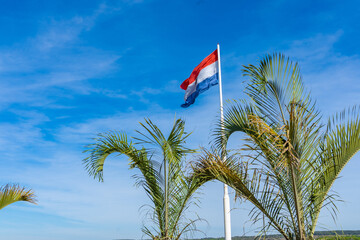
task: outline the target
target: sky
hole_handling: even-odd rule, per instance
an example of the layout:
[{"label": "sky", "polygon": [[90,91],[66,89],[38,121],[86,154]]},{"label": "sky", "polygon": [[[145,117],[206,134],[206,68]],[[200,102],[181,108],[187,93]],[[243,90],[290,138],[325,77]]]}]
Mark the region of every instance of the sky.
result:
[{"label": "sky", "polygon": [[[121,129],[132,136],[145,117],[149,117],[166,132],[171,126],[176,115],[186,120],[186,129],[193,132],[189,140],[190,147],[208,146],[211,136],[211,131],[219,116],[219,101],[218,88],[213,87],[199,97],[194,105],[186,109],[181,109],[184,93],[179,86],[201,60],[216,49],[216,44],[220,42],[224,99],[238,99],[243,97],[244,78],[241,73],[242,65],[255,63],[267,53],[282,52],[300,64],[303,80],[324,118],[360,102],[360,54],[359,3],[355,1],[287,1],[283,0],[263,1],[206,1],[115,0],[41,1],[0,1],[0,184],[16,183],[35,190],[38,204],[16,203],[0,211],[0,239],[15,240],[85,240],[140,239],[143,214],[140,207],[149,202],[143,190],[134,186],[133,171],[129,171],[126,158],[111,156],[105,164],[104,182],[100,183],[88,176],[82,163],[84,146],[90,143],[97,133]],[[317,230],[360,230],[359,178],[360,158],[359,153],[346,166],[333,187],[344,201],[338,203],[339,212],[335,224],[329,212],[322,211]],[[197,224],[199,229],[212,237],[223,236],[222,185],[217,182],[210,182],[201,189],[199,208],[190,209],[208,221]],[[253,235],[257,229],[249,221],[248,214],[252,205],[231,201],[232,235]],[[239,137],[230,140],[235,147],[239,141]],[[199,233],[194,237],[205,237]],[[230,190],[232,200],[234,191]]]}]

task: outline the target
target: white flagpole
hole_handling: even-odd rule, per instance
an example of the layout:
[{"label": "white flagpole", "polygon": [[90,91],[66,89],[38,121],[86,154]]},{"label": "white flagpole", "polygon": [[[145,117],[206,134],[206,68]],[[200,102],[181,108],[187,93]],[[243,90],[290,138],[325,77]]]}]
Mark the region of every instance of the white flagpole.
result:
[{"label": "white flagpole", "polygon": [[[225,183],[224,186],[224,196],[223,200],[224,216],[224,226],[225,240],[231,240],[231,227],[230,208],[230,204],[228,191],[228,187]],[[218,61],[219,81],[219,87],[220,99],[221,127],[223,128],[224,116],[223,115],[223,107],[222,86],[221,70],[220,53],[220,47],[218,43],[217,46]],[[226,152],[222,152],[223,156],[223,161],[225,161],[226,157],[225,153]],[[223,130],[222,128],[222,133],[223,135]],[[222,149],[222,151],[226,150]]]}]

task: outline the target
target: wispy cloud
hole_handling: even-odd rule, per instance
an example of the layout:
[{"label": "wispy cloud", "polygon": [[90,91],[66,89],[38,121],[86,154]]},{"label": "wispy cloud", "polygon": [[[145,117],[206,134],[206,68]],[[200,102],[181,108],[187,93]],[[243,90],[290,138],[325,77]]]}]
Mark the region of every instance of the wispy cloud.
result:
[{"label": "wispy cloud", "polygon": [[[81,44],[80,35],[86,31],[90,31],[95,24],[97,19],[106,14],[112,13],[115,9],[103,4],[89,16],[76,16],[68,20],[58,20],[52,19],[48,22],[44,23],[39,34],[24,41],[16,43],[11,47],[4,48],[0,49],[0,64],[1,90],[0,94],[2,108],[10,104],[17,103],[39,106],[39,105],[51,107],[52,99],[51,92],[57,88],[61,88],[81,94],[88,94],[94,90],[85,82],[90,79],[95,78],[116,69],[116,62],[121,56],[117,53],[112,53]],[[44,94],[38,95],[41,90]]]},{"label": "wispy cloud", "polygon": [[43,23],[45,29],[38,35],[33,39],[29,40],[30,44],[38,50],[46,52],[57,50],[61,48],[67,47],[69,44],[73,44],[79,41],[79,35],[86,31],[90,31],[94,25],[96,21],[101,15],[105,14],[114,10],[109,8],[106,4],[102,4],[89,16],[76,16],[70,19],[63,20],[49,19]]},{"label": "wispy cloud", "polygon": [[[340,30],[332,34],[325,35],[320,34],[310,38],[294,41],[285,52],[285,53],[299,62],[307,88],[311,91],[314,98],[318,100],[319,106],[328,112],[324,115],[329,115],[331,112],[340,111],[346,106],[350,107],[357,103],[360,98],[360,84],[354,84],[355,80],[360,78],[360,70],[358,67],[360,64],[360,56],[356,54],[350,55],[346,55],[342,54],[336,50],[335,46],[341,39],[344,32]],[[330,92],[338,92],[340,96],[335,98],[329,95]]]}]

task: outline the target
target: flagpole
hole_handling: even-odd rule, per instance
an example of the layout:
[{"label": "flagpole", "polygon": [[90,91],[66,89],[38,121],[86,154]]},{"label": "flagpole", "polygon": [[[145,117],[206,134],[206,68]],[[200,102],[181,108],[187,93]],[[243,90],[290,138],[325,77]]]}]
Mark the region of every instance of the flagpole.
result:
[{"label": "flagpole", "polygon": [[[224,216],[224,226],[225,240],[231,240],[231,227],[230,208],[230,204],[228,191],[228,187],[225,183],[224,186],[224,196],[223,200]],[[219,83],[220,103],[220,112],[221,116],[220,116],[222,136],[224,134],[223,129],[224,118],[223,113],[223,107],[222,86],[221,70],[220,53],[220,47],[218,43],[217,45],[218,63],[219,79]],[[225,146],[223,146],[222,153],[223,161],[227,160],[226,159]]]}]

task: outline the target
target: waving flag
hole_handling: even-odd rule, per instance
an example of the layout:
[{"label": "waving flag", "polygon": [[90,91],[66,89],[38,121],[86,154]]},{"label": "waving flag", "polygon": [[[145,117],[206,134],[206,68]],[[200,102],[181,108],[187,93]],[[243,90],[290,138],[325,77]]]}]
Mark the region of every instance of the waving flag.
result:
[{"label": "waving flag", "polygon": [[205,58],[192,72],[189,78],[188,78],[179,86],[185,90],[185,98],[184,96],[185,103],[180,106],[185,108],[189,106],[194,103],[197,96],[208,89],[212,86],[217,85],[219,81],[218,72],[219,74],[218,63],[218,54],[216,49],[215,51]]}]

